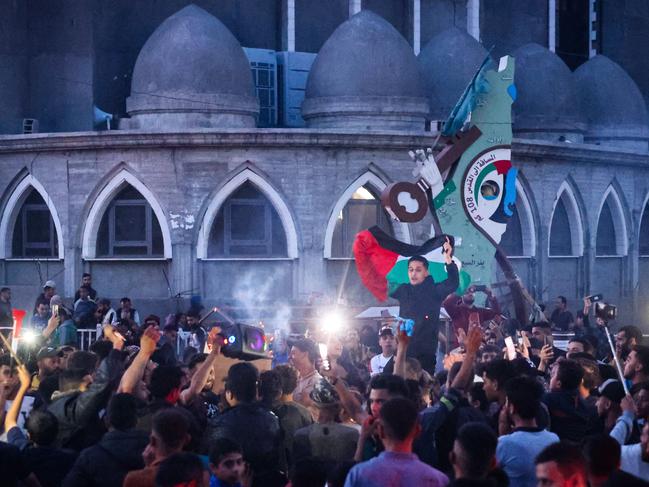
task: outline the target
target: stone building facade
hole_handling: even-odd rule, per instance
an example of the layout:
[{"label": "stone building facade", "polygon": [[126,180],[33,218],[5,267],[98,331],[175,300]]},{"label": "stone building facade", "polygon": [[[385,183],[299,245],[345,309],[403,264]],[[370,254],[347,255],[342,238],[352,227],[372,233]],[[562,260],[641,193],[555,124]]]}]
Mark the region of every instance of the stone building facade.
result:
[{"label": "stone building facade", "polygon": [[[403,241],[421,242],[431,234],[430,220],[409,226],[389,221],[375,198],[389,182],[411,178],[410,149],[430,146],[436,139],[438,127],[493,44],[492,56],[511,53],[517,62],[513,162],[520,170],[517,211],[502,242],[524,284],[542,302],[564,294],[575,311],[584,295],[598,292],[620,307],[620,322],[649,323],[649,211],[649,131],[645,100],[649,93],[648,72],[628,42],[641,40],[649,15],[633,2],[587,1],[585,9],[573,11],[561,0],[522,2],[499,0],[336,0],[323,10],[322,3],[299,0],[188,3],[183,1],[145,2],[95,2],[3,2],[9,37],[0,61],[0,149],[0,282],[13,288],[15,305],[29,309],[41,283],[53,278],[65,296],[72,297],[83,272],[91,272],[100,294],[115,300],[127,294],[144,313],[172,311],[191,294],[202,294],[207,304],[248,307],[251,316],[284,321],[310,303],[343,301],[358,308],[376,303],[360,284],[348,248],[355,231],[377,222]],[[566,22],[586,18],[587,42],[566,35]],[[261,56],[278,60],[271,85],[263,84]],[[93,106],[114,115],[109,131],[102,116],[93,119]],[[22,134],[29,121],[37,120],[38,133]],[[498,288],[507,304],[506,287]],[[493,282],[504,282],[496,271]]]}]

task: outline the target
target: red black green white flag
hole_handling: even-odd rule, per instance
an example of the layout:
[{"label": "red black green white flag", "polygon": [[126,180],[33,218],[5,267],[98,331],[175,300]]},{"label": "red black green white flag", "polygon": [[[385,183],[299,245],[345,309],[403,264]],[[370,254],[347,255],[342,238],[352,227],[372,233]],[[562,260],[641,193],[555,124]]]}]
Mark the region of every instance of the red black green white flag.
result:
[{"label": "red black green white flag", "polygon": [[[402,284],[409,283],[408,272],[408,258],[419,254],[429,261],[429,272],[435,282],[440,282],[446,279],[445,259],[441,249],[448,235],[435,236],[421,245],[412,245],[396,240],[378,227],[374,226],[357,234],[353,244],[353,249],[358,273],[367,289],[380,301],[385,301],[390,293]],[[465,288],[469,286],[471,279],[469,275],[461,269],[461,263],[457,258],[452,257],[459,270],[460,278],[459,293],[463,293]],[[453,236],[448,236],[453,246],[454,242]]]}]

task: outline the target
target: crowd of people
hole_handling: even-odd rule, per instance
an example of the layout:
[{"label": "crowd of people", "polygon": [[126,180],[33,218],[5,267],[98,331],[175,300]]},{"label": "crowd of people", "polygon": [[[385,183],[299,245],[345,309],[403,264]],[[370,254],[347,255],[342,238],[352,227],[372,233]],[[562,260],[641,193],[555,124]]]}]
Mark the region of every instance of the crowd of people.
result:
[{"label": "crowd of people", "polygon": [[[452,320],[449,337],[437,325],[423,335],[396,319],[388,317],[373,325],[336,332],[309,328],[306,334],[274,340],[272,358],[253,361],[231,360],[222,380],[218,375],[225,343],[219,327],[207,325],[200,300],[192,300],[189,312],[162,319],[152,314],[142,320],[129,299],[124,297],[116,310],[92,288],[92,277],[86,274],[70,307],[56,292],[55,282],[47,281],[24,327],[36,335],[33,344],[0,354],[0,477],[3,485],[51,486],[334,487],[415,486],[649,486],[649,347],[643,344],[641,330],[632,325],[617,327],[611,350],[604,320],[593,316],[589,298],[574,317],[567,309],[565,298],[559,297],[555,312],[526,326],[503,316],[496,298],[487,287],[471,287],[463,294],[439,295],[445,287],[433,288],[437,307],[442,303]],[[11,290],[0,288],[0,326],[12,323]],[[77,329],[100,326],[101,332],[88,350],[79,350]],[[397,294],[425,299],[419,287],[429,276],[412,274],[410,288]],[[552,331],[571,331],[567,347],[557,348]],[[439,341],[447,352],[437,361],[433,347]],[[411,302],[412,308],[430,313],[431,305]],[[485,293],[487,306],[476,307],[477,293]],[[181,350],[179,332],[191,337]],[[410,263],[418,268],[426,265],[420,256]]]}]

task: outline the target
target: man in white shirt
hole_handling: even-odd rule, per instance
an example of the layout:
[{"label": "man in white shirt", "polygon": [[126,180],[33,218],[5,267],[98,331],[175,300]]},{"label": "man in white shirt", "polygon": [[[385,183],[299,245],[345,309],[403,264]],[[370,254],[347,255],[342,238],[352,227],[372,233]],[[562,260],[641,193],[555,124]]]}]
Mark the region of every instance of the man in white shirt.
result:
[{"label": "man in white shirt", "polygon": [[636,444],[622,446],[621,459],[621,464],[620,469],[642,479],[649,479],[649,423],[645,423],[642,430],[641,438],[641,442]]},{"label": "man in white shirt", "polygon": [[370,371],[372,376],[382,373],[390,360],[392,360],[396,350],[396,340],[392,328],[389,326],[383,326],[379,333],[379,344],[383,352],[373,357],[370,362]]}]

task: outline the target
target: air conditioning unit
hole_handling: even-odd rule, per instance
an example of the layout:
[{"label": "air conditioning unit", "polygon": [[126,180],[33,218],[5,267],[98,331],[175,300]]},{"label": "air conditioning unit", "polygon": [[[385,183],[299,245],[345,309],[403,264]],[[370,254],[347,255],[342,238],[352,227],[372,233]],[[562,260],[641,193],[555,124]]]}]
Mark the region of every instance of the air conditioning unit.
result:
[{"label": "air conditioning unit", "polygon": [[271,50],[248,48],[243,48],[249,60],[260,108],[258,126],[263,127],[270,127],[277,126],[278,115],[277,104],[277,63],[276,52]]},{"label": "air conditioning unit", "polygon": [[29,134],[38,133],[39,131],[39,123],[38,119],[26,118],[23,121],[22,126],[23,134]]},{"label": "air conditioning unit", "polygon": [[280,87],[279,92],[280,96],[279,103],[279,115],[280,125],[288,127],[305,127],[305,122],[301,115],[301,106],[305,96],[306,86],[309,73],[316,56],[316,53],[292,52],[279,52],[277,55],[277,61]]}]

